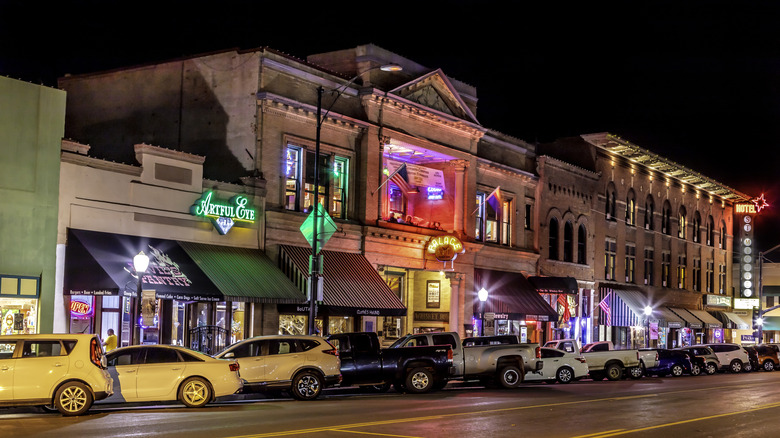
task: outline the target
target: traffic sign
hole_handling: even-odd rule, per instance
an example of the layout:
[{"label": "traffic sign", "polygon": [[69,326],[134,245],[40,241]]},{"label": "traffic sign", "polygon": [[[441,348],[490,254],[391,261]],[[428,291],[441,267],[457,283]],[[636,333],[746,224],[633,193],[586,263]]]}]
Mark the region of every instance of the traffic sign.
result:
[{"label": "traffic sign", "polygon": [[[318,253],[326,243],[338,229],[336,225],[323,206],[319,203],[317,203],[317,214],[318,224],[317,228],[318,240]],[[314,240],[314,216],[315,212],[314,209],[301,226],[300,230],[310,246],[313,246]]]}]

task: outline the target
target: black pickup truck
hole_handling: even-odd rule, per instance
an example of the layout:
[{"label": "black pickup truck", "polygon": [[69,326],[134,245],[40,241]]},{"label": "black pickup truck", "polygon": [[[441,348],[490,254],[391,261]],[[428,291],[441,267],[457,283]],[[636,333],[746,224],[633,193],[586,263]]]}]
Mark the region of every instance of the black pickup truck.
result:
[{"label": "black pickup truck", "polygon": [[375,332],[355,332],[330,335],[327,340],[337,348],[341,362],[342,386],[358,386],[377,391],[387,391],[392,383],[398,392],[425,393],[445,386],[453,369],[453,356],[451,346],[441,345],[395,348],[382,348]]}]

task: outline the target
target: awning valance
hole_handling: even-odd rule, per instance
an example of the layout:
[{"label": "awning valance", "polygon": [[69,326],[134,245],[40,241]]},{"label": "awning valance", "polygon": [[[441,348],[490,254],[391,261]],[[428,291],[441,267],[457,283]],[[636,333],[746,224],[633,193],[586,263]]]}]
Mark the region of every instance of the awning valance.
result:
[{"label": "awning valance", "polygon": [[764,316],[763,319],[763,327],[762,325],[764,331],[771,330],[775,331],[780,330],[780,317],[776,316]]},{"label": "awning valance", "polygon": [[722,314],[730,323],[728,328],[743,330],[747,330],[752,329],[752,321],[747,321],[740,316],[732,312],[721,312],[719,311],[715,314]]},{"label": "awning valance", "polygon": [[669,307],[669,311],[670,310],[685,321],[687,327],[695,329],[699,329],[703,328],[703,322],[700,320],[686,309],[682,308],[675,308]]},{"label": "awning valance", "polygon": [[[367,259],[361,254],[327,250],[322,250],[323,260],[323,297],[324,305],[319,307],[330,315],[339,316],[406,316],[406,308],[398,296],[394,293]],[[301,291],[305,290],[308,283],[309,257],[312,252],[311,248],[285,245],[280,245],[283,270],[293,282],[299,285]],[[294,306],[280,306],[280,311],[299,312],[308,312],[308,304]]]},{"label": "awning valance", "polygon": [[[542,298],[526,277],[519,273],[492,270],[479,268],[475,268],[475,276],[474,285],[477,290],[484,288],[488,291],[488,297],[484,307],[485,312],[490,312],[498,314],[506,314],[508,319],[519,320],[524,319],[545,321],[550,320],[557,321],[558,313]],[[473,305],[474,314],[479,314],[481,309],[481,302],[475,298]]]},{"label": "awning valance", "polygon": [[529,276],[528,279],[535,288],[538,293],[543,293],[560,294],[564,293],[569,294],[578,294],[578,285],[576,280],[572,277],[559,277],[537,276]]},{"label": "awning valance", "polygon": [[704,328],[722,328],[722,323],[707,312],[702,310],[698,310],[686,309],[704,323]]}]

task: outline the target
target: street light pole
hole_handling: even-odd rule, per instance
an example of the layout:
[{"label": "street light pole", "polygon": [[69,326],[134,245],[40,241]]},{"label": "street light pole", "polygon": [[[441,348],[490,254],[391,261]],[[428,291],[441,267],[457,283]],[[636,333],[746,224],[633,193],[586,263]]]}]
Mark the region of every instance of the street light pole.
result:
[{"label": "street light pole", "polygon": [[644,309],[645,321],[646,319],[645,346],[647,348],[649,348],[650,340],[650,334],[649,329],[650,323],[650,319],[653,310],[651,306],[646,306]]},{"label": "street light pole", "polygon": [[478,293],[478,295],[480,302],[480,314],[481,312],[480,319],[481,322],[480,327],[480,336],[484,336],[485,317],[485,313],[484,309],[485,307],[485,303],[488,297],[488,292],[485,288],[481,288]]},{"label": "street light pole", "polygon": [[134,331],[135,345],[141,345],[141,318],[142,310],[141,306],[142,298],[142,287],[143,275],[147,269],[149,264],[149,257],[141,250],[133,259],[133,267],[137,278],[135,327]]},{"label": "street light pole", "polygon": [[308,334],[313,336],[316,332],[316,326],[315,321],[317,313],[316,307],[319,290],[322,286],[323,258],[319,253],[319,200],[320,178],[320,148],[321,128],[325,118],[346,89],[363,74],[376,69],[391,72],[401,71],[402,67],[396,64],[387,64],[369,68],[359,73],[341,87],[331,91],[336,92],[336,96],[323,115],[322,110],[322,99],[325,89],[320,85],[317,90],[316,131],[315,138],[314,191],[312,209],[313,226],[312,249],[309,270],[309,284],[310,288],[309,297]]}]

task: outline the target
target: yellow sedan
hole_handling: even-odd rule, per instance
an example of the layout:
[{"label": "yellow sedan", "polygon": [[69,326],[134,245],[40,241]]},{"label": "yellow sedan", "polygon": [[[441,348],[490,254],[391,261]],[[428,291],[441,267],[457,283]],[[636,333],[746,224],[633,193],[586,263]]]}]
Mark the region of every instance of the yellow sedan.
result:
[{"label": "yellow sedan", "polygon": [[109,373],[114,381],[114,395],[106,399],[106,402],[138,402],[178,400],[188,407],[201,407],[219,397],[238,393],[242,388],[242,381],[239,375],[239,364],[234,360],[220,360],[187,348],[163,345],[143,345],[119,348],[106,354]]}]

